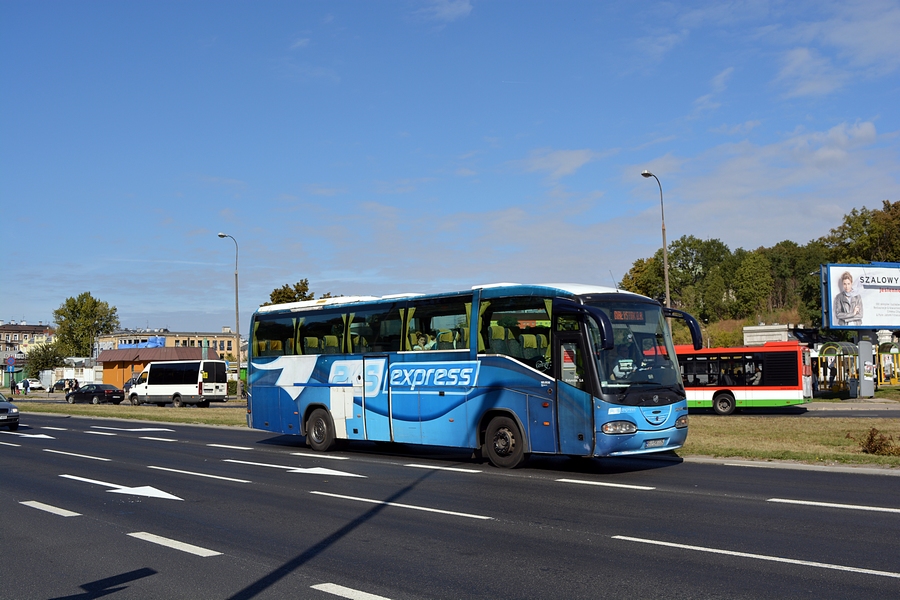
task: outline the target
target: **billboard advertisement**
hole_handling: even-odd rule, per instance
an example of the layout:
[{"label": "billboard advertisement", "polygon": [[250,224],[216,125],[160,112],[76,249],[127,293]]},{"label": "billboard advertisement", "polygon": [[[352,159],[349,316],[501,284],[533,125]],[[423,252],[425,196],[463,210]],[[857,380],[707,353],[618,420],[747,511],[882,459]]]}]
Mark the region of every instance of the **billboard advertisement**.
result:
[{"label": "billboard advertisement", "polygon": [[823,324],[834,329],[900,329],[900,263],[875,263],[866,265],[830,264],[822,266],[822,290]]}]

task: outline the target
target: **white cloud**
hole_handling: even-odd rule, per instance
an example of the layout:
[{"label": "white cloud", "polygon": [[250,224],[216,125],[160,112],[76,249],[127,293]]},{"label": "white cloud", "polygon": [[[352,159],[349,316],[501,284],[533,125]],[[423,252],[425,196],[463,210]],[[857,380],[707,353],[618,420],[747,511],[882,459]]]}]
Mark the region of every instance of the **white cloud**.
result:
[{"label": "white cloud", "polygon": [[299,38],[291,44],[290,49],[293,50],[300,48],[304,48],[308,46],[310,42],[310,38]]},{"label": "white cloud", "polygon": [[556,150],[543,149],[533,151],[530,157],[517,162],[528,172],[547,172],[550,178],[554,180],[574,173],[584,165],[614,153],[614,151],[599,153],[589,149],[569,150]]},{"label": "white cloud", "polygon": [[428,20],[444,22],[451,22],[461,18],[467,17],[472,11],[472,6],[470,0],[429,0],[424,7],[414,11],[414,15]]},{"label": "white cloud", "polygon": [[776,82],[787,88],[787,97],[793,97],[815,95],[826,95],[844,86],[848,78],[847,73],[834,67],[832,61],[815,50],[810,48],[795,48],[785,53],[782,59],[782,67],[776,78]]}]

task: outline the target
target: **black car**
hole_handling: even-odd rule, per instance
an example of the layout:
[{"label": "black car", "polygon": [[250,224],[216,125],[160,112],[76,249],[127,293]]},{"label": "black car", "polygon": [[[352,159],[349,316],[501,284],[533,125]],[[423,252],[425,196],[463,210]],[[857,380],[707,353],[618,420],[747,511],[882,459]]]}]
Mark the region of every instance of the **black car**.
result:
[{"label": "black car", "polygon": [[53,386],[53,391],[64,391],[66,388],[66,384],[67,380],[63,379],[61,379],[56,381],[56,382]]},{"label": "black car", "polygon": [[0,427],[7,427],[12,431],[16,431],[19,426],[19,409],[13,404],[7,401],[7,399],[0,393]]},{"label": "black car", "polygon": [[87,384],[74,391],[70,392],[66,394],[66,399],[70,404],[79,401],[89,401],[93,404],[99,404],[102,402],[111,402],[117,405],[121,403],[125,397],[124,391],[109,384]]}]

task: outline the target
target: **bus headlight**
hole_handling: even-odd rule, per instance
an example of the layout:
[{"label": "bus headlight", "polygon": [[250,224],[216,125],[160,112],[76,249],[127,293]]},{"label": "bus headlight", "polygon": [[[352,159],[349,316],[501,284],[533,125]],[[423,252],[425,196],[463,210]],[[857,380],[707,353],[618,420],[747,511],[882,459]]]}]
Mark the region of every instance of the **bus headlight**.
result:
[{"label": "bus headlight", "polygon": [[676,428],[684,428],[688,427],[688,415],[684,415],[682,416],[677,418],[675,425]]},{"label": "bus headlight", "polygon": [[601,431],[606,434],[631,434],[637,432],[637,426],[629,421],[615,421],[604,424],[601,428]]}]

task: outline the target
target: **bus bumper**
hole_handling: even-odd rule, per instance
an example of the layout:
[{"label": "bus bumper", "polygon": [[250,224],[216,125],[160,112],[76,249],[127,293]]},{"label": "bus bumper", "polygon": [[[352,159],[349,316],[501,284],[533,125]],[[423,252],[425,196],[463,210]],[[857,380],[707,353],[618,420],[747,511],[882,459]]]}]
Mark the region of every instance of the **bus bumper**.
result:
[{"label": "bus bumper", "polygon": [[623,456],[671,451],[682,447],[687,439],[688,427],[680,428],[670,427],[663,429],[649,431],[641,430],[632,434],[612,435],[601,432],[596,432],[595,456]]}]

